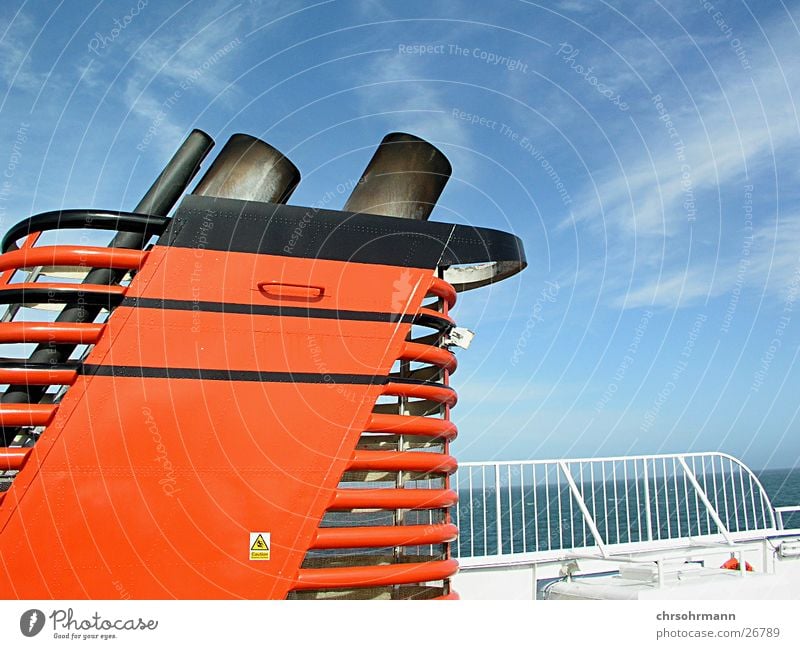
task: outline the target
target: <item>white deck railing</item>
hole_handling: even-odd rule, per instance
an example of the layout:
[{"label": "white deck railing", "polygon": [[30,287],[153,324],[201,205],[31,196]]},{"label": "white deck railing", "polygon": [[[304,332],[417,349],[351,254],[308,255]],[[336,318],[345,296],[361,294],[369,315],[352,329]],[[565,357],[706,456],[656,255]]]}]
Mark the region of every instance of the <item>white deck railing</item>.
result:
[{"label": "white deck railing", "polygon": [[[720,453],[689,453],[679,454],[520,462],[461,463],[451,483],[459,494],[459,503],[453,510],[452,516],[460,531],[459,541],[453,544],[453,555],[460,558],[554,552],[593,548],[606,555],[617,546],[649,542],[686,541],[713,537],[728,543],[762,532],[777,531],[776,513],[762,485],[750,469],[734,457]],[[782,512],[778,511],[778,523],[782,523]]]}]

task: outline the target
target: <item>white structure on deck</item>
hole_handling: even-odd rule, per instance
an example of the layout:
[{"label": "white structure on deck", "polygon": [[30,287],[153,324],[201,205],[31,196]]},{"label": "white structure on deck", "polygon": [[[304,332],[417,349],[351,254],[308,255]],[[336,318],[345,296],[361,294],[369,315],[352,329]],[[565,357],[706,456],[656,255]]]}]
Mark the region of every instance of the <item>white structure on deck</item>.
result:
[{"label": "white structure on deck", "polygon": [[[461,499],[452,514],[461,534],[452,551],[462,567],[453,584],[464,599],[609,599],[800,598],[800,506],[775,508],[755,474],[735,457],[720,453],[688,453],[682,454],[514,462],[462,463],[452,481]],[[721,565],[734,557],[742,570],[721,569]]]}]

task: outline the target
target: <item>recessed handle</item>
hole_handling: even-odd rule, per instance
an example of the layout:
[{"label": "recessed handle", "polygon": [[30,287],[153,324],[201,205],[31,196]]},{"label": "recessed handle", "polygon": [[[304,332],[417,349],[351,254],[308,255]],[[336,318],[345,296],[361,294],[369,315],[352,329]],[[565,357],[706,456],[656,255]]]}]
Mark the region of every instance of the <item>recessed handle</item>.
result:
[{"label": "recessed handle", "polygon": [[309,285],[270,281],[258,283],[258,290],[266,297],[277,299],[284,299],[308,301],[313,301],[320,300],[325,294],[325,287],[317,285]]}]

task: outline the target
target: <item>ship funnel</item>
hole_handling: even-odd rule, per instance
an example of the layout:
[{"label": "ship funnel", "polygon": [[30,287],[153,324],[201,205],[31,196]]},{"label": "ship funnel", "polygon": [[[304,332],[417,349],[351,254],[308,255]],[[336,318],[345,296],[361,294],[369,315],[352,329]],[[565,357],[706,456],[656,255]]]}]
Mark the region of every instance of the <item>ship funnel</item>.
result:
[{"label": "ship funnel", "polygon": [[[458,293],[519,272],[526,264],[521,240],[512,234],[478,226],[427,220],[451,173],[450,163],[436,147],[414,136],[395,132],[383,138],[343,211],[285,204],[301,176],[285,155],[255,137],[235,134],[171,218],[167,214],[211,145],[209,137],[195,131],[134,212],[81,209],[35,214],[14,225],[0,242],[0,305],[9,305],[0,319],[0,343],[19,345],[20,357],[0,360],[0,384],[11,386],[0,402],[0,598],[114,599],[122,582],[132,598],[371,599],[456,599],[450,580],[456,571],[458,496],[450,479],[459,466],[449,447],[459,431],[450,414],[459,399],[451,379],[459,364],[453,349],[469,337],[451,315]],[[73,228],[118,232],[110,247],[89,246],[85,242],[36,245],[40,234]],[[66,305],[58,318],[20,310]],[[58,552],[47,552],[33,540],[58,539]],[[31,357],[25,345],[38,345]]]},{"label": "ship funnel", "polygon": [[366,168],[343,209],[347,212],[365,213],[419,220],[427,220],[453,171],[445,155],[431,144],[415,136],[403,133],[389,133],[382,141]]},{"label": "ship funnel", "polygon": [[193,191],[194,195],[285,204],[302,177],[294,164],[279,151],[260,139],[244,134],[233,134]]}]

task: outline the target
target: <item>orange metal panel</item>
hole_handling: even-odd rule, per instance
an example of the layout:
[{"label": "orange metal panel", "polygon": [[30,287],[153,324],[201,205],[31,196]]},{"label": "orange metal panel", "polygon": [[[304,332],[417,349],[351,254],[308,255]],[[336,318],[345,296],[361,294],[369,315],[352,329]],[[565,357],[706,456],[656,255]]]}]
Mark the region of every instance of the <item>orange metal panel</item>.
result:
[{"label": "orange metal panel", "polygon": [[98,354],[103,354],[103,363],[126,366],[137,365],[148,367],[182,367],[255,371],[329,374],[344,373],[374,375],[376,367],[391,366],[393,345],[386,345],[387,341],[408,331],[408,325],[387,322],[339,321],[335,319],[292,317],[273,315],[252,316],[247,314],[203,312],[188,310],[163,310],[121,306],[115,312],[116,317],[108,323],[108,333],[98,345]]},{"label": "orange metal panel", "polygon": [[[386,375],[401,349],[411,324],[400,323],[201,312],[202,326],[194,333],[191,324],[195,311],[134,307],[116,309],[86,362],[88,374],[77,378],[0,506],[0,597],[117,598],[120,586],[136,598],[282,598],[293,585],[303,559],[381,391],[382,384],[337,382],[339,375]],[[421,302],[432,271],[413,269],[162,248],[155,247],[125,296],[262,305],[271,298],[258,291],[258,281],[314,282],[317,273],[342,280],[324,288],[324,309],[415,312]],[[308,372],[308,383],[166,377],[173,368]],[[251,531],[271,533],[270,561],[250,561],[248,545]],[[164,375],[114,376],[111,366],[143,365]],[[197,297],[191,270],[200,252],[207,280]],[[16,425],[32,422],[30,406],[0,414]],[[49,419],[55,408],[46,406],[36,417]],[[318,339],[319,351],[310,350],[309,338]],[[412,290],[397,292],[398,281]],[[334,342],[346,332],[344,345]]]}]

